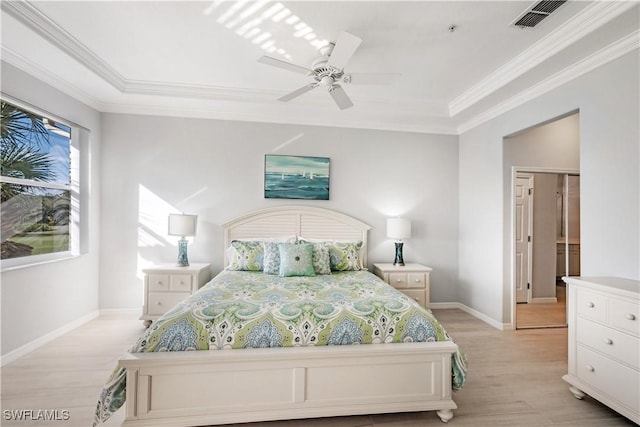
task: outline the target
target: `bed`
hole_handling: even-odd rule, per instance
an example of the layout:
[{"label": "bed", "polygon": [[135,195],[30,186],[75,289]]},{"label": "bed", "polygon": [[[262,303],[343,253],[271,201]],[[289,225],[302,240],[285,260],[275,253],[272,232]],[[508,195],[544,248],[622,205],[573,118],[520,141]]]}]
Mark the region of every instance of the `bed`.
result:
[{"label": "bed", "polygon": [[[224,224],[225,270],[189,298],[183,301],[156,321],[121,360],[102,391],[96,412],[96,426],[123,405],[126,412],[123,426],[199,426],[258,421],[396,412],[435,410],[443,423],[452,419],[456,405],[452,398],[452,390],[462,387],[466,371],[465,357],[431,313],[366,270],[368,224],[333,210],[301,206],[281,206],[250,213]],[[330,254],[332,272],[323,271],[329,264],[326,253]],[[257,258],[256,242],[261,242],[262,254]],[[280,258],[274,263],[273,256],[277,253]]]}]

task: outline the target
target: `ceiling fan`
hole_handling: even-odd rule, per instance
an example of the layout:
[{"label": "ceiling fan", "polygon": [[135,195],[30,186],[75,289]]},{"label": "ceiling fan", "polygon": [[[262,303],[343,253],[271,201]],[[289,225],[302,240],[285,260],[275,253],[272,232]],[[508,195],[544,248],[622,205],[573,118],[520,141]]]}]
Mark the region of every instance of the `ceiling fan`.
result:
[{"label": "ceiling fan", "polygon": [[322,85],[327,87],[329,93],[341,111],[354,105],[342,87],[339,83],[381,85],[394,83],[400,75],[392,73],[383,74],[379,73],[345,73],[344,67],[362,42],[360,38],[347,32],[342,32],[335,43],[330,43],[319,50],[321,56],[314,60],[310,68],[303,67],[298,65],[268,56],[261,57],[258,61],[262,63],[295,72],[305,74],[312,77],[314,81],[279,98],[278,101],[287,102],[308,92]]}]

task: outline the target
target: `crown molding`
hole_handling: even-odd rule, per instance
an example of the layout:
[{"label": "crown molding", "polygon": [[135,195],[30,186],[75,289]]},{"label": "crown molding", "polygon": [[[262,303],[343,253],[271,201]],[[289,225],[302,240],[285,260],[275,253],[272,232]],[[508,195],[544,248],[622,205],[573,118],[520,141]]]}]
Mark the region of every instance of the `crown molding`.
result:
[{"label": "crown molding", "polygon": [[637,30],[614,42],[591,55],[582,59],[503,102],[493,107],[488,109],[459,126],[457,134],[461,134],[497,117],[514,108],[538,97],[571,81],[624,55],[640,48],[640,31]]},{"label": "crown molding", "polygon": [[1,46],[0,53],[0,58],[4,61],[31,75],[49,85],[99,111],[100,111],[106,106],[102,101],[71,84],[67,81],[53,74],[47,69],[42,67],[20,54],[5,46]]},{"label": "crown molding", "polygon": [[126,82],[125,78],[94,53],[87,47],[34,6],[26,1],[1,1],[2,10],[8,13],[33,31],[83,65],[117,89],[123,91]]},{"label": "crown molding", "polygon": [[522,52],[513,59],[483,79],[461,95],[450,102],[449,107],[450,117],[455,116],[525,73],[611,20],[635,6],[637,2],[596,1],[569,20],[562,26],[547,35],[529,48]]}]

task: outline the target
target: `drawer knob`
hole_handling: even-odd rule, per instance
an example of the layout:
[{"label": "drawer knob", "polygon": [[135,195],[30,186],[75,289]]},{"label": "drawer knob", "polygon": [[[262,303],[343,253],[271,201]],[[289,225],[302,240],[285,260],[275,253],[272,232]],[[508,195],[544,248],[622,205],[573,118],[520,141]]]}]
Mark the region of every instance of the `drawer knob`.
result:
[{"label": "drawer knob", "polygon": [[595,305],[593,302],[587,302],[586,305],[588,308],[592,308],[596,306]]},{"label": "drawer knob", "polygon": [[163,282],[159,280],[160,281],[155,282],[159,285],[162,285],[163,283]]},{"label": "drawer knob", "polygon": [[590,372],[594,372],[595,370],[595,368],[591,365],[586,365],[586,370]]},{"label": "drawer knob", "polygon": [[416,284],[417,283],[420,283],[422,281],[419,279],[415,279]]},{"label": "drawer knob", "polygon": [[161,306],[163,304],[159,301],[157,302],[156,303],[157,306]]},{"label": "drawer knob", "polygon": [[400,279],[396,279],[396,283],[400,283],[403,281]]},{"label": "drawer knob", "polygon": [[636,316],[633,314],[630,313],[625,315],[626,319],[631,320],[636,320]]},{"label": "drawer knob", "polygon": [[608,345],[612,345],[613,344],[613,340],[609,338],[605,338],[604,341],[604,343]]}]

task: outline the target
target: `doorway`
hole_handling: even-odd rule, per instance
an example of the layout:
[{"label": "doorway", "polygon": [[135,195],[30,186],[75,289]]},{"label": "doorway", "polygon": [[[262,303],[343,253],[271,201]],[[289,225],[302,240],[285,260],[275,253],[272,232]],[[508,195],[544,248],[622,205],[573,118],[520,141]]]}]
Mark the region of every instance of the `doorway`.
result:
[{"label": "doorway", "polygon": [[580,210],[579,206],[580,184],[579,174],[575,171],[563,171],[519,170],[515,172],[513,193],[514,203],[514,246],[515,294],[516,306],[515,311],[516,329],[552,327],[566,327],[566,287],[561,278],[568,275],[575,276],[580,274]]}]

